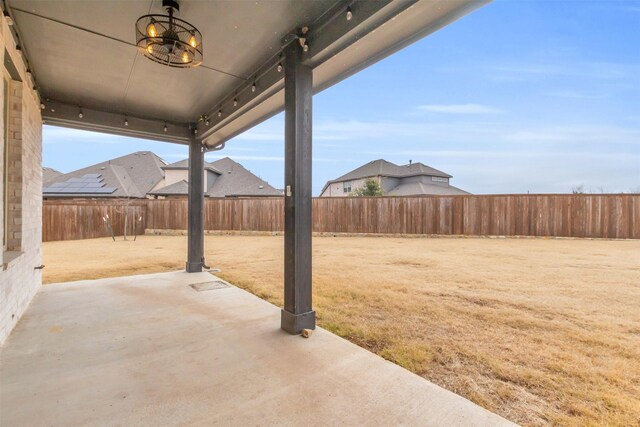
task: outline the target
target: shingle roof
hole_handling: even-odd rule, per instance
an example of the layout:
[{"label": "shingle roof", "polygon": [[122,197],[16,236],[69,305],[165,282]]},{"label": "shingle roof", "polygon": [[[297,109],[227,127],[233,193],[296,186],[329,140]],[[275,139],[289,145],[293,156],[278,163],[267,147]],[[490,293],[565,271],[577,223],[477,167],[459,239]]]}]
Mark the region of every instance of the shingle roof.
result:
[{"label": "shingle roof", "polygon": [[415,163],[404,165],[397,165],[383,159],[379,159],[370,162],[355,169],[340,177],[328,182],[337,182],[360,179],[377,176],[404,177],[419,175],[425,175],[451,178],[452,176],[421,163]]},{"label": "shingle roof", "polygon": [[[162,169],[167,170],[176,170],[174,169],[183,170],[188,169],[189,162],[188,159],[185,159],[163,166]],[[217,173],[219,174],[221,173],[217,170],[210,164],[205,163],[205,169],[207,169]]]},{"label": "shingle roof", "polygon": [[[261,179],[245,168],[240,164],[227,157],[209,163],[207,169],[214,171],[218,176],[210,187],[204,194],[209,197],[245,197],[268,196],[282,196],[282,192],[274,188],[267,182]],[[184,195],[188,194],[188,182],[183,180],[158,189],[150,193],[152,195]],[[182,169],[183,161],[188,163],[187,159],[167,166],[167,170],[173,168],[177,165],[176,169]]]},{"label": "shingle roof", "polygon": [[469,193],[456,187],[449,185],[447,186],[426,184],[421,182],[412,182],[408,183],[402,183],[384,195],[391,196],[401,196],[424,195],[464,195]]},{"label": "shingle roof", "polygon": [[[147,151],[141,151],[86,167],[69,173],[60,175],[49,181],[43,191],[43,196],[70,197],[122,197],[143,198],[164,176],[161,167],[167,164],[154,153]],[[66,191],[60,192],[60,184],[69,183],[73,179],[86,179],[85,175],[99,175],[105,188],[117,188],[112,192],[108,193],[98,190],[91,190],[91,187],[87,187],[81,191]]]},{"label": "shingle roof", "polygon": [[181,180],[174,183],[160,188],[148,194],[155,195],[165,196],[172,195],[184,195],[188,194],[188,182],[185,180]]},{"label": "shingle roof", "polygon": [[[164,177],[163,169],[188,169],[188,160],[167,164],[152,152],[144,151],[134,153],[54,177],[43,189],[43,196],[50,197],[121,197],[144,198],[147,194],[158,195],[186,195],[188,191],[188,182],[182,181],[151,191]],[[205,165],[205,168],[219,175],[205,194],[211,197],[268,196],[281,196],[282,193],[231,159],[227,157]]]},{"label": "shingle roof", "polygon": [[282,193],[273,187],[267,182],[261,179],[245,168],[240,164],[227,157],[210,163],[211,166],[220,171],[220,176],[218,176],[212,186],[208,191],[208,196],[213,197],[264,196],[282,196]]},{"label": "shingle roof", "polygon": [[164,169],[188,169],[188,159],[184,159],[182,160],[168,164],[162,167]]},{"label": "shingle roof", "polygon": [[58,176],[62,175],[63,173],[52,168],[47,167],[43,167],[43,184],[45,184],[52,180]]},{"label": "shingle roof", "polygon": [[452,178],[452,176],[446,173],[419,162],[398,166],[401,168],[399,176],[410,176],[421,175],[434,176],[448,178]]}]

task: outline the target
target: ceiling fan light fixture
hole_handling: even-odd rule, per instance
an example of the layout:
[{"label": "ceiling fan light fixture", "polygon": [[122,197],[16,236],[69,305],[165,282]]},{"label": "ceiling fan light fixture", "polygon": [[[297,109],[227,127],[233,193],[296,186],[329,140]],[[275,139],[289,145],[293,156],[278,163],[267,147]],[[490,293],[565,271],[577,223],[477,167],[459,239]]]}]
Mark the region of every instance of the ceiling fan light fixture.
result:
[{"label": "ceiling fan light fixture", "polygon": [[179,3],[175,0],[163,0],[163,6],[167,11],[167,15],[153,14],[145,15],[139,18],[136,23],[136,44],[144,56],[155,62],[172,67],[183,68],[195,67],[201,64],[203,59],[202,42],[202,36],[198,29],[188,22],[174,16],[179,10]]}]

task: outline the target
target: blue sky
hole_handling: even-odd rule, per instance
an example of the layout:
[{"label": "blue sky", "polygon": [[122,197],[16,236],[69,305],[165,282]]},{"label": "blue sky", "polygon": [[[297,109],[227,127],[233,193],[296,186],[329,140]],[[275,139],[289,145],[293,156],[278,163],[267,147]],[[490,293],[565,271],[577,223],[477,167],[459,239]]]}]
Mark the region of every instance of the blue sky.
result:
[{"label": "blue sky", "polygon": [[[453,175],[452,184],[473,193],[562,193],[580,185],[591,191],[619,192],[640,191],[640,1],[530,1],[498,0],[314,97],[314,195],[318,195],[325,182],[369,161],[381,158],[397,163],[422,162]],[[139,150],[150,150],[171,162],[187,157],[187,147],[45,126],[43,164],[65,172]],[[283,115],[278,115],[229,142],[225,151],[207,154],[207,160],[230,156],[279,189],[283,187]]]}]

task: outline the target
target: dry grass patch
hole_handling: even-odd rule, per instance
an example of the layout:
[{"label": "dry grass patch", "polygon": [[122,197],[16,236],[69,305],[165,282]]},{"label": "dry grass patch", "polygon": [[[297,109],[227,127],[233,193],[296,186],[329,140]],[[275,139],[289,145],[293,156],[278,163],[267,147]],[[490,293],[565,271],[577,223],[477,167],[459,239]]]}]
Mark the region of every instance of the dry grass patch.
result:
[{"label": "dry grass patch", "polygon": [[[512,420],[527,425],[640,425],[640,241],[611,241],[518,239],[428,239],[323,237],[314,239],[314,301],[320,325],[413,371],[430,380]],[[186,237],[141,236],[137,242],[113,242],[108,239],[44,243],[46,283],[104,277],[180,269],[185,265]],[[205,241],[207,261],[222,270],[221,277],[278,305],[282,305],[283,237],[251,236],[208,236]]]}]

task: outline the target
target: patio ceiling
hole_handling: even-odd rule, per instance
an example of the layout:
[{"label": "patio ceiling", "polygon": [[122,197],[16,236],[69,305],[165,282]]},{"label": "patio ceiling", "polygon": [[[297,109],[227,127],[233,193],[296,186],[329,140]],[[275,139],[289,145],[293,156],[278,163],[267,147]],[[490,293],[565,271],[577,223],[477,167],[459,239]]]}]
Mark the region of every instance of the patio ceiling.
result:
[{"label": "patio ceiling", "polygon": [[[314,69],[314,93],[332,85],[485,4],[489,0],[353,1],[318,0],[254,1],[209,1],[181,0],[179,17],[193,23],[203,34],[204,63],[199,67],[191,69],[176,69],[157,64],[143,57],[136,48],[134,26],[140,16],[150,13],[164,13],[160,0],[102,1],[6,0],[6,6],[15,23],[14,27],[43,103],[43,121],[50,124],[187,144],[190,127],[198,126],[198,138],[212,148],[282,110],[284,106],[284,74],[277,69],[282,49],[302,27],[308,26],[307,42],[310,47],[303,60]],[[353,20],[346,20],[346,10],[349,5],[353,11]],[[199,117],[208,117],[208,124]]]}]

